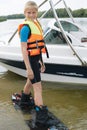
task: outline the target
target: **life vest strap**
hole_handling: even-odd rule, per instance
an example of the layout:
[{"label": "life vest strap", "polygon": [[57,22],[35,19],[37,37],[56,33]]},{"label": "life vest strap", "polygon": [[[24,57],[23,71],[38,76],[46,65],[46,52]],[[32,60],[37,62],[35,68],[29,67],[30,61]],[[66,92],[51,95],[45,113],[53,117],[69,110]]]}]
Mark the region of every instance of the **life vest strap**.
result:
[{"label": "life vest strap", "polygon": [[[27,50],[29,51],[35,49],[39,49],[40,49],[41,52],[41,48],[42,49],[45,48],[46,52],[47,58],[49,58],[49,54],[46,46],[42,45],[43,46],[38,46],[39,47],[37,48],[37,45],[36,47],[28,47]],[[27,45],[35,44],[36,42],[36,44],[40,42],[44,42],[44,40],[35,40],[37,41],[29,42],[28,41]]]},{"label": "life vest strap", "polygon": [[45,46],[47,58],[49,58],[49,54],[46,46]]},{"label": "life vest strap", "polygon": [[26,49],[28,50],[35,49],[39,49],[37,48],[41,49],[45,47],[43,46],[38,46],[38,48],[36,47],[32,47]]},{"label": "life vest strap", "polygon": [[37,40],[35,41],[26,43],[28,44],[28,45],[37,43],[42,42],[44,42],[44,40]]},{"label": "life vest strap", "polygon": [[[45,48],[46,52],[47,58],[49,58],[49,54],[46,46],[39,46],[38,49],[40,49],[41,52],[41,49]],[[37,49],[37,47],[33,47],[31,48],[27,48],[28,51],[33,49]]]}]

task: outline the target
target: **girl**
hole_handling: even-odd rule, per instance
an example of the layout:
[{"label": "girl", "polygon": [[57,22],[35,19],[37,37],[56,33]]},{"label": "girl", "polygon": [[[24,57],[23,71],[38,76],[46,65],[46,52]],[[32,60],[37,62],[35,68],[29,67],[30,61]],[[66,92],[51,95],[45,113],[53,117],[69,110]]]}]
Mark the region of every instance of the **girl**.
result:
[{"label": "girl", "polygon": [[22,95],[21,101],[21,105],[25,104],[25,102],[29,101],[29,104],[31,104],[30,95],[30,90],[33,85],[34,96],[34,100],[36,113],[36,122],[41,123],[39,122],[43,123],[46,122],[46,121],[48,117],[48,113],[47,107],[43,105],[42,92],[42,88],[40,72],[44,72],[45,70],[45,66],[42,59],[42,53],[46,53],[46,49],[43,38],[42,29],[40,24],[37,19],[38,11],[38,7],[36,3],[32,1],[30,1],[25,4],[24,12],[25,18],[26,20],[21,24],[20,24],[18,29],[21,43],[21,48],[25,65],[26,66],[27,76],[27,81],[24,87],[24,89]]}]

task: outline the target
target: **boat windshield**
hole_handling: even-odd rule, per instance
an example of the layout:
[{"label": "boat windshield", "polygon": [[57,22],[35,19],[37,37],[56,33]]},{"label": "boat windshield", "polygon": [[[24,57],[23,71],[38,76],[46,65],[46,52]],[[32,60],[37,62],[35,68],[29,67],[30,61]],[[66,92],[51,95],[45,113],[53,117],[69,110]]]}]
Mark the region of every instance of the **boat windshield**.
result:
[{"label": "boat windshield", "polygon": [[44,34],[48,32],[47,31],[51,28],[48,27],[47,28],[43,30],[43,32]]},{"label": "boat windshield", "polygon": [[[72,23],[71,23],[67,21],[60,21],[62,26],[65,31],[69,32],[73,31],[77,32],[80,31],[78,27]],[[57,23],[56,21],[54,25],[59,28]]]},{"label": "boat windshield", "polygon": [[57,44],[67,44],[66,41],[63,36],[61,32],[54,30],[50,30],[52,31],[48,32],[44,38],[46,44],[54,44],[52,45]]}]

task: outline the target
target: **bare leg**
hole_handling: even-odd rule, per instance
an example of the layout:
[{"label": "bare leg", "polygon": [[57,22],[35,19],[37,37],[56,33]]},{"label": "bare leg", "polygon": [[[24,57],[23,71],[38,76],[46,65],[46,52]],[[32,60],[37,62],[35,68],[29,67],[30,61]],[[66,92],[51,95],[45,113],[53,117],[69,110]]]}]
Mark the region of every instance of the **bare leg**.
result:
[{"label": "bare leg", "polygon": [[32,86],[31,81],[30,82],[29,78],[27,78],[27,81],[24,87],[24,90],[22,91],[26,94],[29,94],[30,92],[30,90]]},{"label": "bare leg", "polygon": [[21,104],[20,102],[21,107],[24,107],[26,102],[28,106],[29,103],[29,106],[33,106],[34,105],[34,101],[33,101],[31,93],[30,95],[30,90],[32,86],[32,85],[29,79],[27,79],[27,81],[24,87],[24,88],[21,98]]},{"label": "bare leg", "polygon": [[[32,116],[32,120],[34,120],[36,124],[37,123],[42,124],[42,126],[45,125],[49,117],[48,116],[48,111],[47,107],[43,105],[42,91],[42,87],[41,82],[37,82],[39,83],[35,83],[33,84],[34,96],[34,101],[36,106],[35,107],[35,113],[34,114],[36,115]],[[48,128],[48,130],[49,130],[49,129]]]},{"label": "bare leg", "polygon": [[39,83],[35,83],[33,84],[34,96],[35,105],[40,106],[44,105],[43,104],[42,93],[42,87],[41,82],[37,82]]}]

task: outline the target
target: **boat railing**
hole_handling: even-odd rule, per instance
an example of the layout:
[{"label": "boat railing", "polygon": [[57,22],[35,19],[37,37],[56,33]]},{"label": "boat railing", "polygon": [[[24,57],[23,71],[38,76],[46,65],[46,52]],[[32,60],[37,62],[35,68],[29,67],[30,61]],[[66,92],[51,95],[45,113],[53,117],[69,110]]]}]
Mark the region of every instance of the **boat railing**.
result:
[{"label": "boat railing", "polygon": [[55,18],[60,29],[63,35],[67,42],[67,43],[70,47],[74,54],[75,56],[76,54],[76,56],[81,63],[81,64],[86,66],[87,64],[87,62],[83,60],[83,59],[80,55],[75,49],[69,40],[60,22],[58,17],[53,3],[52,0],[49,1],[49,2],[53,12]]},{"label": "boat railing", "polygon": [[[51,9],[53,12],[54,16],[61,31],[63,35],[67,42],[67,43],[70,47],[73,52],[81,63],[83,65],[87,65],[86,61],[84,61],[82,57],[80,55],[75,49],[69,40],[60,22],[55,9],[55,6],[62,1],[63,1],[63,2],[65,6],[65,8],[68,14],[72,20],[74,22],[75,22],[71,13],[64,0],[61,0],[57,1],[54,5],[52,1],[53,0],[45,0],[38,6],[40,7],[48,1],[49,1],[50,5],[50,8],[43,14],[42,15],[40,19],[41,19],[45,16],[47,12]],[[11,37],[8,42],[9,44],[17,32],[17,30],[16,30]]]},{"label": "boat railing", "polygon": [[[44,12],[40,18],[40,21],[43,17],[44,19],[44,17],[48,12],[49,11],[51,10],[51,6],[49,9]],[[60,0],[58,1],[53,5],[56,6],[63,0]]]},{"label": "boat railing", "polygon": [[[72,22],[73,23],[81,30],[84,34],[87,33],[87,31],[80,26],[82,25],[79,25],[76,23],[72,14],[65,1],[66,0],[61,0],[57,1],[54,5],[55,8],[60,2],[64,2],[63,3],[65,7],[65,9],[68,15]],[[51,6],[49,9],[44,12],[40,18],[40,20],[45,17],[45,16],[48,12],[48,11],[52,10]]]},{"label": "boat railing", "polygon": [[72,20],[74,22],[75,22],[71,12],[66,3],[64,0],[62,0],[65,6],[65,8],[69,16]]},{"label": "boat railing", "polygon": [[[9,37],[8,43],[10,43],[16,34],[18,30],[17,28],[15,31],[10,38]],[[48,0],[44,0],[38,7],[39,8],[45,4]]]},{"label": "boat railing", "polygon": [[[72,14],[71,15],[70,11],[67,6],[64,0],[59,0],[59,1],[56,2],[54,6],[58,5],[61,1],[63,1],[64,4],[66,8],[67,13],[68,13],[74,23],[74,20]],[[8,42],[9,44],[11,42],[18,30],[16,29],[15,31],[9,39]],[[40,20],[46,15],[51,8],[51,6],[46,12],[45,10],[45,14],[44,12],[40,18]],[[38,7],[40,8],[42,6],[47,2],[50,0],[44,0]]]},{"label": "boat railing", "polygon": [[[54,4],[54,8],[56,6],[61,2],[63,2],[63,3],[68,14],[72,21],[75,23],[75,21],[70,10],[67,5],[65,1],[64,0],[60,0],[58,1]],[[44,12],[40,18],[41,20],[48,12],[49,11],[53,8],[50,7],[49,9]]]}]

